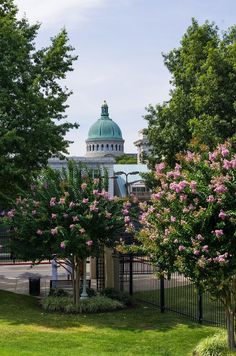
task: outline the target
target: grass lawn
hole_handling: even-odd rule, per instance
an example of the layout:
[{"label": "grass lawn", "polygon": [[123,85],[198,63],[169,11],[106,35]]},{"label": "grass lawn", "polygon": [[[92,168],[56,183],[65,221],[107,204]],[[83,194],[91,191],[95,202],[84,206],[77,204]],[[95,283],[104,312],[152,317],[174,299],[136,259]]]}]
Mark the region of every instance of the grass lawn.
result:
[{"label": "grass lawn", "polygon": [[53,356],[88,355],[146,355],[179,356],[190,355],[193,348],[201,339],[214,334],[218,329],[211,327],[198,325],[170,313],[161,314],[157,309],[144,305],[140,305],[136,308],[110,313],[103,313],[91,315],[62,315],[55,313],[46,313],[39,307],[38,300],[32,297],[15,294],[8,292],[0,291],[0,356],[10,355],[12,356],[35,355]]}]

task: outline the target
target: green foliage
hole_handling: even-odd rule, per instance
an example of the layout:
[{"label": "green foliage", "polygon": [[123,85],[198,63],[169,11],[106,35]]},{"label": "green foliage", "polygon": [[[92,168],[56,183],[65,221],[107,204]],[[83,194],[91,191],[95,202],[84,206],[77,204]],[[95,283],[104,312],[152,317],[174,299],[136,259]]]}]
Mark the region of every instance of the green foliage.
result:
[{"label": "green foliage", "polygon": [[[86,292],[89,298],[94,297],[97,295],[96,291],[92,288],[88,288],[87,286],[86,291]],[[80,296],[82,293],[83,289],[81,286],[80,291]]]},{"label": "green foliage", "polygon": [[202,340],[197,346],[194,351],[194,355],[199,356],[224,356],[229,355],[229,352],[227,346],[226,338],[226,334],[225,332],[221,332]]},{"label": "green foliage", "polygon": [[236,123],[236,111],[235,107],[236,97],[236,33],[235,26],[231,28],[221,36],[217,27],[213,24],[206,21],[203,25],[199,25],[195,19],[182,38],[180,47],[175,49],[164,55],[164,62],[172,76],[171,83],[173,88],[170,93],[170,100],[162,105],[150,105],[147,109],[147,114],[145,118],[148,122],[147,132],[150,145],[154,148],[149,158],[152,165],[165,159],[172,166],[175,162],[176,153],[184,151],[191,146],[192,140],[196,140],[199,144],[206,144],[211,148],[229,138],[235,141]]},{"label": "green foliage", "polygon": [[[100,178],[93,178],[93,172],[85,166],[78,166],[74,161],[68,161],[68,170],[57,171],[50,169],[44,171],[39,179],[34,181],[31,192],[17,199],[15,204],[10,212],[8,212],[6,220],[11,229],[15,231],[12,240],[12,251],[19,257],[26,260],[47,259],[51,258],[52,253],[56,253],[64,259],[71,255],[76,256],[81,260],[90,256],[98,256],[103,249],[104,245],[110,247],[114,246],[116,238],[115,234],[116,230],[124,227],[124,218],[121,211],[122,210],[123,202],[119,200],[112,200],[104,189],[105,182],[101,176],[100,171]],[[9,219],[9,214],[13,215]]]},{"label": "green foliage", "polygon": [[[69,297],[70,293],[67,291],[61,288],[51,288],[49,292],[48,296],[53,297]],[[94,289],[86,287],[86,292],[89,298],[92,297],[96,296],[96,293]],[[82,293],[82,286],[80,289],[80,296]]]},{"label": "green foliage", "polygon": [[68,72],[72,71],[72,64],[78,58],[72,55],[73,48],[69,44],[66,29],[61,30],[52,40],[48,47],[36,49],[35,42],[40,26],[39,24],[30,25],[26,18],[18,19],[18,10],[13,0],[2,0],[0,7],[0,80],[1,84],[0,91],[0,149],[1,153],[0,160],[0,183],[1,205],[5,204],[9,197],[14,197],[19,188],[28,188],[30,180],[41,168],[46,166],[49,158],[54,155],[61,155],[67,152],[69,141],[65,140],[65,136],[69,129],[79,125],[66,122],[58,123],[62,119],[66,118],[65,111],[67,107],[66,102],[71,92],[60,84]]},{"label": "green foliage", "polygon": [[190,153],[179,157],[180,163],[172,170],[162,162],[156,166],[156,180],[158,187],[154,193],[149,204],[141,203],[140,206],[143,211],[140,221],[143,227],[138,236],[143,245],[144,251],[150,255],[154,262],[158,263],[163,273],[169,273],[177,269],[191,279],[197,286],[207,290],[213,295],[226,299],[227,291],[231,290],[234,294],[234,279],[236,268],[235,214],[236,206],[235,196],[236,190],[235,174],[236,166],[235,156],[232,152],[229,145],[219,145],[214,152]]},{"label": "green foliage", "polygon": [[120,309],[124,308],[124,306],[121,302],[109,298],[104,296],[95,296],[84,300],[80,300],[78,307],[74,303],[72,298],[68,297],[58,297],[50,296],[43,299],[41,303],[44,310],[49,311],[57,311],[67,313],[93,313],[109,311]]},{"label": "green foliage", "polygon": [[116,164],[137,164],[137,157],[132,156],[125,154],[123,155],[122,155],[118,157],[116,157]]},{"label": "green foliage", "polygon": [[132,298],[128,293],[117,291],[113,288],[105,288],[101,293],[101,295],[105,296],[109,298],[117,300],[124,304],[124,305],[129,306],[133,305],[134,303]]},{"label": "green foliage", "polygon": [[142,244],[144,253],[150,256],[154,264],[159,267],[159,273],[165,276],[176,270],[182,273],[192,281],[197,287],[207,291],[214,297],[218,298],[223,304],[226,312],[228,323],[229,347],[234,348],[233,335],[232,331],[235,311],[236,291],[235,287],[236,283],[235,275],[236,271],[236,220],[235,216],[236,206],[236,157],[230,144],[226,142],[217,146],[213,152],[204,151],[196,153],[188,152],[179,156],[179,162],[172,171],[164,162],[156,165],[155,179],[158,186],[149,203],[140,203],[140,207],[143,211],[140,221],[144,226],[137,235]]},{"label": "green foliage", "polygon": [[51,297],[68,297],[69,295],[69,293],[63,289],[51,288],[48,295]]},{"label": "green foliage", "polygon": [[[52,254],[56,254],[61,258],[67,259],[69,255],[76,287],[73,289],[74,299],[77,304],[80,297],[79,284],[81,272],[81,264],[88,256],[97,257],[104,251],[104,247],[114,247],[117,242],[116,232],[131,224],[130,219],[123,215],[124,202],[119,199],[112,198],[104,188],[107,180],[98,169],[98,177],[94,178],[94,172],[85,166],[79,166],[76,162],[68,161],[67,169],[59,170],[46,169],[36,181],[31,186],[32,191],[23,196],[17,198],[11,210],[7,212],[5,219],[14,234],[11,240],[12,250],[16,256],[28,261],[51,259]],[[131,204],[127,204],[127,213],[129,208]]]}]

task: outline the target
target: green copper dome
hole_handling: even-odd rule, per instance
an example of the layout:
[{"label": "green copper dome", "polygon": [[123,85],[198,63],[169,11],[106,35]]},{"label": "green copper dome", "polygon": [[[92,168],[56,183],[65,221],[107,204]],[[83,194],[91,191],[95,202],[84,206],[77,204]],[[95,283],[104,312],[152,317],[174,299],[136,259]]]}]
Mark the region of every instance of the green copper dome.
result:
[{"label": "green copper dome", "polygon": [[101,108],[101,116],[90,128],[88,133],[88,137],[87,141],[90,140],[123,140],[122,135],[122,133],[118,125],[113,121],[109,118],[108,107],[108,106],[105,100],[104,103]]}]

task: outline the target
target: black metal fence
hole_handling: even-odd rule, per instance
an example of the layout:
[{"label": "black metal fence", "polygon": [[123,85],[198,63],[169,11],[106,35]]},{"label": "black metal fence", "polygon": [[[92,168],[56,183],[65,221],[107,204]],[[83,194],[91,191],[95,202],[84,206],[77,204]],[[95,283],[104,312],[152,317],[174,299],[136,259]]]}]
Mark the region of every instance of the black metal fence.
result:
[{"label": "black metal fence", "polygon": [[0,229],[0,263],[3,262],[9,262],[14,261],[14,257],[10,247],[10,240],[11,236],[10,233],[3,229]]},{"label": "black metal fence", "polygon": [[26,262],[16,257],[14,253],[11,248],[11,243],[12,233],[1,227],[0,230],[0,265],[3,264],[15,264],[15,263],[19,264],[24,263],[29,263],[31,262]]},{"label": "black metal fence", "polygon": [[105,272],[104,257],[104,253],[102,253],[100,257],[96,258],[96,288],[98,292],[102,291],[105,287]]},{"label": "black metal fence", "polygon": [[223,305],[218,301],[212,299],[208,293],[202,293],[194,287],[194,286],[189,280],[177,272],[172,274],[170,279],[161,279],[157,277],[155,268],[150,262],[148,257],[135,256],[131,255],[121,255],[114,257],[119,259],[119,289],[135,296],[136,299],[150,304],[159,307],[162,312],[167,311],[171,311],[185,316],[201,323],[205,322],[216,325],[225,325],[225,315]]}]

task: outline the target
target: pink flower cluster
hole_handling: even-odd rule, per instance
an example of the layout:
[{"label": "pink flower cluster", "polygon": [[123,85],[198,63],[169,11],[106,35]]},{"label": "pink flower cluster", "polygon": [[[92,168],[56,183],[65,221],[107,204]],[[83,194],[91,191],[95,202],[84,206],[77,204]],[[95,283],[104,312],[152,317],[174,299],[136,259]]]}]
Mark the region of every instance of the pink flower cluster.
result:
[{"label": "pink flower cluster", "polygon": [[214,261],[212,262],[219,263],[226,263],[227,261],[228,256],[229,256],[228,252],[225,253],[220,255],[220,254],[216,257],[212,259]]},{"label": "pink flower cluster", "polygon": [[67,248],[66,247],[65,241],[62,241],[60,244],[60,248],[63,249]]},{"label": "pink flower cluster", "polygon": [[86,190],[87,186],[87,183],[82,183],[81,186],[81,188],[83,191]]},{"label": "pink flower cluster", "polygon": [[166,165],[165,162],[161,162],[161,163],[156,165],[155,167],[156,171],[156,173],[163,173],[161,172],[165,169]]},{"label": "pink flower cluster", "polygon": [[130,216],[129,217],[131,207],[131,203],[128,201],[126,202],[124,202],[123,205],[122,213],[124,216],[125,230],[126,232],[130,232],[134,231],[134,225],[132,223]]},{"label": "pink flower cluster", "polygon": [[224,233],[222,229],[217,229],[211,232],[218,238],[224,235]]},{"label": "pink flower cluster", "polygon": [[165,192],[160,191],[156,193],[154,193],[152,194],[151,197],[153,200],[160,200],[164,193]]},{"label": "pink flower cluster", "polygon": [[50,206],[55,206],[56,204],[56,197],[52,197],[50,200],[50,204],[49,202]]},{"label": "pink flower cluster", "polygon": [[174,192],[179,193],[181,192],[187,187],[188,183],[184,180],[182,181],[181,181],[178,183],[174,182],[170,183],[170,189],[176,191]]},{"label": "pink flower cluster", "polygon": [[98,206],[98,202],[96,199],[89,208],[91,212],[98,212],[99,208],[98,210],[97,204]]},{"label": "pink flower cluster", "polygon": [[15,210],[13,209],[7,212],[7,217],[9,218],[13,218],[15,214]]},{"label": "pink flower cluster", "polygon": [[58,227],[53,228],[51,230],[51,234],[53,235],[57,235],[58,233]]}]

